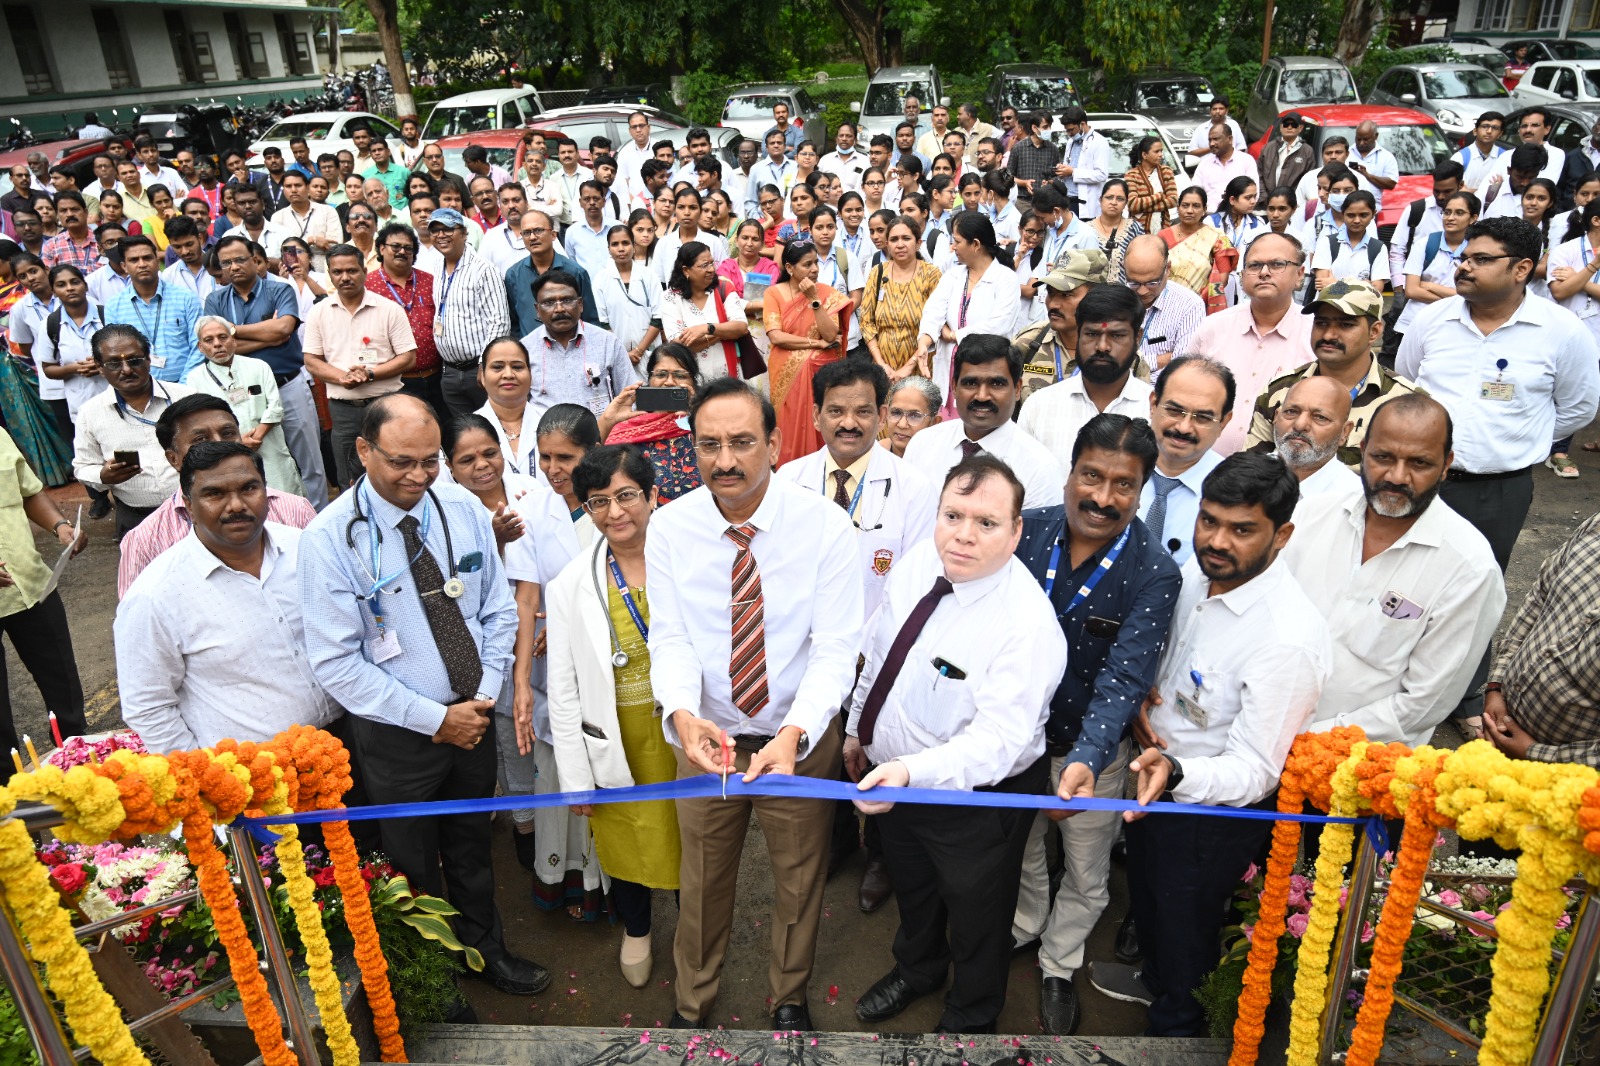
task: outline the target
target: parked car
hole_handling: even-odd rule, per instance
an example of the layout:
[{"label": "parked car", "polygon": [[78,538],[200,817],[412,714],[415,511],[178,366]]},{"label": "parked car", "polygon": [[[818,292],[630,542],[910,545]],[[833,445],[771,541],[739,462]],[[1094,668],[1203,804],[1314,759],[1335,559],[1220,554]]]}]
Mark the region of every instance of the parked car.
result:
[{"label": "parked car", "polygon": [[290,155],[289,139],[295,137],[304,137],[313,160],[320,153],[355,148],[350,132],[352,128],[364,124],[375,133],[381,133],[387,139],[398,139],[399,129],[390,119],[366,112],[331,111],[296,114],[277,122],[263,133],[260,138],[248,145],[248,153],[251,158],[258,156],[269,146],[277,146],[288,159]]},{"label": "parked car", "polygon": [[[1497,47],[1474,39],[1446,38],[1426,41],[1421,45],[1397,50],[1397,55],[1403,56],[1436,46],[1447,47],[1458,57],[1457,61],[1471,63],[1481,67],[1497,78],[1504,76],[1507,60],[1506,55]],[[1427,60],[1416,60],[1421,63]]]},{"label": "parked car", "polygon": [[[63,165],[71,168],[80,188],[84,188],[94,179],[92,158],[103,151],[104,140],[96,139],[82,139],[74,137],[70,139],[39,143],[0,153],[0,195],[12,191],[8,175],[10,168],[27,162],[27,157],[36,152],[44,154],[50,166]],[[130,153],[132,149],[131,140],[124,138],[124,143]]]},{"label": "parked car", "polygon": [[1568,39],[1524,38],[1505,42],[1498,47],[1509,58],[1516,59],[1519,50],[1526,48],[1526,61],[1530,64],[1545,61],[1600,58],[1600,52],[1586,42]]},{"label": "parked car", "polygon": [[1332,58],[1307,56],[1274,56],[1264,64],[1255,84],[1247,107],[1244,128],[1248,139],[1253,141],[1263,136],[1276,122],[1279,115],[1288,110],[1301,110],[1314,105],[1360,104],[1360,97],[1353,78],[1344,64]]},{"label": "parked car", "polygon": [[162,114],[145,113],[139,116],[138,132],[152,136],[162,157],[170,159],[177,151],[186,150],[217,160],[225,151],[245,149],[245,137],[228,105],[210,105],[203,107],[185,104],[172,113]]},{"label": "parked car", "polygon": [[646,85],[605,86],[589,89],[578,102],[583,105],[608,104],[645,105],[670,112],[675,107],[669,88],[659,83],[651,83]]},{"label": "parked car", "polygon": [[903,104],[905,97],[915,95],[919,100],[921,114],[928,115],[936,103],[949,104],[949,98],[943,95],[942,82],[936,68],[930,65],[882,68],[873,75],[860,103],[852,103],[852,108],[859,116],[858,140],[864,145],[877,133],[892,135],[896,126],[904,119]]},{"label": "parked car", "polygon": [[1600,59],[1581,59],[1577,60],[1542,61],[1533,64],[1521,78],[1512,94],[1516,106],[1566,101],[1582,103],[1600,101]]},{"label": "parked car", "polygon": [[[465,178],[470,177],[462,158],[464,150],[471,145],[478,145],[486,150],[490,164],[504,168],[509,173],[519,176],[529,134],[529,129],[502,129],[455,135],[439,138],[436,142],[445,155],[445,170]],[[556,142],[564,138],[558,131],[544,130],[551,159],[555,156]]]},{"label": "parked car", "polygon": [[1551,115],[1552,125],[1547,141],[1565,152],[1577,147],[1589,139],[1591,130],[1600,118],[1600,100],[1583,103],[1563,102],[1553,104],[1541,104],[1522,107],[1507,114],[1503,135],[1500,144],[1510,150],[1522,144],[1518,131],[1521,120],[1532,106],[1537,106]]},{"label": "parked car", "polygon": [[422,137],[427,140],[494,129],[508,129],[526,126],[544,110],[537,89],[525,87],[483,90],[458,95],[436,102],[422,129]]},{"label": "parked car", "polygon": [[[1395,189],[1385,192],[1378,218],[1380,237],[1387,240],[1405,207],[1414,200],[1432,194],[1432,169],[1451,154],[1455,147],[1430,116],[1413,109],[1369,104],[1294,106],[1307,122],[1302,136],[1310,145],[1320,161],[1323,139],[1337,134],[1354,145],[1356,127],[1369,120],[1378,126],[1380,144],[1395,155],[1401,172]],[[1281,132],[1275,120],[1268,133],[1251,144],[1250,151],[1258,160],[1268,140],[1280,138]]]},{"label": "parked car", "polygon": [[[1158,137],[1164,145],[1164,161],[1173,171],[1175,177],[1181,182],[1192,176],[1193,166],[1186,160],[1187,138],[1180,142],[1151,115],[1119,112],[1105,112],[1088,114],[1091,128],[1109,141],[1111,154],[1109,171],[1112,176],[1119,176],[1131,168],[1132,153],[1139,140],[1148,135]],[[1064,149],[1068,139],[1064,131],[1050,133],[1050,139]]]},{"label": "parked car", "polygon": [[720,126],[737,130],[744,136],[760,141],[773,126],[773,108],[780,103],[787,105],[791,123],[802,126],[805,138],[817,144],[820,155],[825,150],[827,133],[823,116],[823,108],[814,101],[803,86],[772,83],[747,85],[730,92],[724,106]]},{"label": "parked car", "polygon": [[1434,117],[1443,131],[1458,140],[1471,132],[1480,113],[1491,110],[1502,112],[1514,105],[1499,78],[1477,65],[1468,63],[1414,63],[1391,67],[1379,76],[1368,96],[1368,103],[1410,107]]},{"label": "parked car", "polygon": [[1206,78],[1200,75],[1177,72],[1148,72],[1126,78],[1113,93],[1113,105],[1124,111],[1148,117],[1156,122],[1167,137],[1182,148],[1184,155],[1196,128],[1209,123],[1209,106],[1216,96],[1216,90]]},{"label": "parked car", "polygon": [[[685,145],[692,123],[682,116],[642,106],[636,107],[617,105],[579,105],[571,107],[547,110],[534,123],[532,128],[557,131],[573,140],[579,148],[580,160],[587,165],[591,158],[588,148],[591,137],[602,136],[609,138],[614,146],[620,147],[631,139],[627,129],[627,119],[634,111],[644,111],[651,119],[650,141],[670,140],[678,149]],[[737,165],[737,146],[744,136],[738,129],[718,126],[708,128],[714,152],[726,167]]]},{"label": "parked car", "polygon": [[1005,107],[1015,107],[1020,113],[1043,112],[1051,115],[1053,127],[1059,127],[1059,114],[1069,106],[1081,106],[1082,102],[1067,70],[1057,66],[1028,63],[999,64],[993,68],[984,98],[992,115],[998,116]]}]

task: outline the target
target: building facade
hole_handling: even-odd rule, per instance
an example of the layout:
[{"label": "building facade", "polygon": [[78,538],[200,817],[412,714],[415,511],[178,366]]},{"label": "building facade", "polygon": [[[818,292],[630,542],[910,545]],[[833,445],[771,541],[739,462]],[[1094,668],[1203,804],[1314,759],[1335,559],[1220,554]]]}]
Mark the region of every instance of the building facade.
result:
[{"label": "building facade", "polygon": [[1460,0],[1453,31],[1457,35],[1481,36],[1495,44],[1523,37],[1563,37],[1590,38],[1593,46],[1600,47],[1600,0]]}]

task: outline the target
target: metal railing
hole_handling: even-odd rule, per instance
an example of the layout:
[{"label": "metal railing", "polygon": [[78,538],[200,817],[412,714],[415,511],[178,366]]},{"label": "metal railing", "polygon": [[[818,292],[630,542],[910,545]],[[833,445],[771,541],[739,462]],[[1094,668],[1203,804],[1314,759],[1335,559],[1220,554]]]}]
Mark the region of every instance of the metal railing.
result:
[{"label": "metal railing", "polygon": [[[227,828],[227,835],[235,869],[232,878],[236,886],[242,885],[241,901],[246,914],[252,919],[261,942],[260,968],[265,972],[288,1031],[286,1041],[302,1066],[318,1066],[319,1058],[314,1028],[299,991],[256,854],[254,840],[246,829]],[[9,908],[3,908],[6,920],[0,923],[0,970],[11,989],[20,1015],[31,1036],[42,1066],[72,1066],[89,1058],[89,1048],[73,1048],[48,997]],[[99,937],[100,945],[89,950],[102,950],[112,930],[148,915],[194,904],[199,891],[189,891],[75,928],[76,936],[83,941]],[[210,982],[128,1023],[130,1029],[137,1034],[164,1020],[174,1017],[235,983],[231,973]],[[17,809],[13,814],[32,833],[62,825],[64,818],[53,808],[40,805]]]}]

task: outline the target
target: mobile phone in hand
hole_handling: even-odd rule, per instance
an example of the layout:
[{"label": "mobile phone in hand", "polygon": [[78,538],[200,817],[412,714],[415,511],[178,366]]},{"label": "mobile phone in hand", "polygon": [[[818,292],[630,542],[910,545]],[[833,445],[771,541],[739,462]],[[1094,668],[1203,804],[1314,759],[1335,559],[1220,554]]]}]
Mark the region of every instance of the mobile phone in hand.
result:
[{"label": "mobile phone in hand", "polygon": [[634,407],[637,412],[669,412],[686,410],[689,405],[689,391],[687,387],[661,387],[641,386],[635,391]]},{"label": "mobile phone in hand", "polygon": [[118,464],[130,466],[137,468],[141,466],[139,453],[135,450],[118,450],[113,452],[113,460]]}]

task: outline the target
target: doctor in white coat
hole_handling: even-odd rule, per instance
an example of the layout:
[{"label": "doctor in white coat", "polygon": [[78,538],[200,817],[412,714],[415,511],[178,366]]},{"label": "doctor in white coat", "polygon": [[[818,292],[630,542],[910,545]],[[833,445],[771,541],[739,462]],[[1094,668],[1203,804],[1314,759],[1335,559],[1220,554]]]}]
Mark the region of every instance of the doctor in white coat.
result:
[{"label": "doctor in white coat", "polygon": [[[965,211],[956,218],[951,241],[957,265],[945,273],[925,305],[921,319],[918,358],[932,352],[932,380],[951,397],[952,356],[958,343],[972,333],[990,333],[1008,337],[1016,334],[1021,313],[1021,280],[1000,251],[992,222],[978,211]],[[953,401],[947,401],[944,417],[954,417]]]}]

